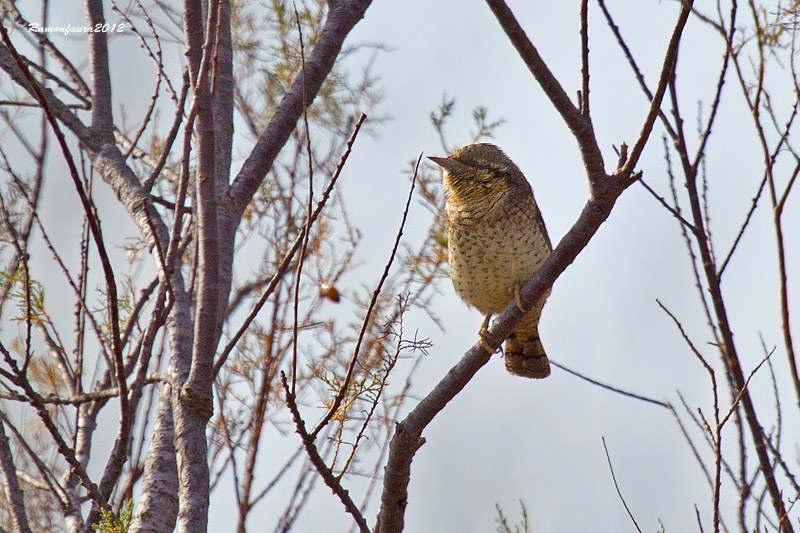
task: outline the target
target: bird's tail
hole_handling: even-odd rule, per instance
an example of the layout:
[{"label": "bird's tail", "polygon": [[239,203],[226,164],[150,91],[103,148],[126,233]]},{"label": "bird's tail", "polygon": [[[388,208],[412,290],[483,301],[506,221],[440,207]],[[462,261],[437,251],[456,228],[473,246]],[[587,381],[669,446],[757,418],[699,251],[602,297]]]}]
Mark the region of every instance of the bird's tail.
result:
[{"label": "bird's tail", "polygon": [[505,342],[505,364],[508,371],[512,374],[524,377],[540,379],[550,375],[550,365],[545,351],[538,334],[539,309],[533,309],[522,320],[513,334]]}]

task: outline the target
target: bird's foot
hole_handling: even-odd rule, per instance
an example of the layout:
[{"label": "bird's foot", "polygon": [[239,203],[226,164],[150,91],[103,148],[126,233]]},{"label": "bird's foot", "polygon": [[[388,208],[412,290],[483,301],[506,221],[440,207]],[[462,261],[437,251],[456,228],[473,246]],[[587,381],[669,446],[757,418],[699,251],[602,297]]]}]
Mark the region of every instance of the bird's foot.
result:
[{"label": "bird's foot", "polygon": [[525,308],[522,303],[520,291],[520,287],[515,287],[514,292],[516,304],[519,310],[523,312],[523,313],[527,313],[528,309]]},{"label": "bird's foot", "polygon": [[484,320],[480,328],[479,333],[479,341],[482,347],[490,354],[495,352],[497,350],[490,346],[486,338],[488,331],[488,326],[492,315],[491,313],[486,315]]}]

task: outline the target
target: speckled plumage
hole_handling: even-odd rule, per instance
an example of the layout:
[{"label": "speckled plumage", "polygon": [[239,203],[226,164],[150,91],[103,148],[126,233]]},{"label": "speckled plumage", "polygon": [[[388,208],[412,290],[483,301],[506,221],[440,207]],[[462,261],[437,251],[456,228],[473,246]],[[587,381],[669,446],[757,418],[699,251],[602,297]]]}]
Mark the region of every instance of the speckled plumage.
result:
[{"label": "speckled plumage", "polygon": [[[529,183],[516,165],[495,145],[483,143],[468,145],[454,151],[446,158],[430,158],[444,169],[443,179],[446,196],[446,216],[450,273],[457,292],[464,300],[486,315],[498,313],[515,297],[515,293],[546,259],[551,250],[549,237]],[[545,296],[540,303],[527,313],[505,345],[506,367],[511,373],[527,377],[542,378],[550,374],[549,364],[538,335],[538,323]]]}]

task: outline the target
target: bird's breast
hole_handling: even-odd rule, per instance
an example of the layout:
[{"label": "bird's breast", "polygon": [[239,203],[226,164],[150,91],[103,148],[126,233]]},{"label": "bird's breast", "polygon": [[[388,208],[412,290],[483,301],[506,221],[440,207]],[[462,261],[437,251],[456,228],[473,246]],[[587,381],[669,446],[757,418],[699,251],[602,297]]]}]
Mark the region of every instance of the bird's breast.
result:
[{"label": "bird's breast", "polygon": [[449,266],[452,280],[457,291],[464,300],[485,314],[500,312],[514,295],[514,290],[527,280],[548,256],[550,251],[549,240],[535,222],[538,212],[535,207],[508,209],[497,216],[479,215],[448,205],[447,213]]}]

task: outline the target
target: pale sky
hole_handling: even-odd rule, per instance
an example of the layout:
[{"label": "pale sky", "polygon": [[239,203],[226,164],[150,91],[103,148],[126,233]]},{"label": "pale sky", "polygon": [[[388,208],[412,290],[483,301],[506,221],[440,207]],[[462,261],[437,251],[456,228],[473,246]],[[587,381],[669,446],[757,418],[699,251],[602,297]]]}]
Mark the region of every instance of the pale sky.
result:
[{"label": "pale sky", "polygon": [[[542,382],[508,376],[497,354],[458,397],[431,424],[413,464],[406,523],[408,531],[494,531],[494,503],[499,503],[513,522],[519,517],[519,499],[526,504],[534,531],[632,531],[632,525],[614,489],[601,440],[605,437],[623,495],[643,530],[657,531],[659,517],[668,531],[697,531],[695,503],[708,530],[711,518],[711,491],[669,411],[592,386],[557,369]],[[375,2],[353,34],[352,41],[382,41],[394,50],[375,63],[386,88],[385,108],[394,118],[364,150],[357,151],[341,190],[360,190],[373,199],[391,190],[399,220],[406,183],[400,172],[419,151],[441,156],[438,139],[427,117],[444,93],[457,98],[457,112],[447,132],[450,144],[467,143],[472,106],[485,104],[493,116],[507,119],[494,139],[530,178],[554,245],[569,228],[587,199],[588,187],[575,142],[483,2]],[[656,297],[676,314],[710,360],[717,361],[698,301],[685,248],[676,223],[639,185],[625,192],[605,226],[556,283],[542,315],[540,334],[550,358],[591,377],[623,389],[677,404],[679,390],[693,409],[700,406],[709,417],[711,406],[707,373],[683,343],[676,328],[656,304]],[[757,334],[762,333],[769,347],[780,343],[770,211],[761,208],[727,272],[724,285],[743,363],[750,370],[763,358]],[[708,163],[715,243],[726,254],[760,181],[762,168],[748,116],[732,107],[742,99],[732,77],[725,88],[732,96],[716,126]],[[595,129],[609,171],[617,161],[611,145],[633,144],[648,105],[595,4],[590,2],[591,100]],[[578,2],[509,2],[518,19],[570,96],[580,87]],[[475,341],[481,316],[467,308],[446,282],[439,315],[444,318],[445,333],[422,321],[415,325],[436,343],[414,382],[417,394],[424,394]],[[607,3],[652,87],[678,10],[675,2],[616,2]],[[690,21],[682,44],[678,79],[687,131],[694,132],[698,99],[710,105],[723,48],[706,26]],[[667,195],[661,128],[657,127],[639,167],[650,185]],[[373,229],[387,209],[354,212],[353,219]],[[753,379],[758,394],[770,393],[767,373]],[[775,372],[788,372],[780,347]],[[772,413],[764,412],[761,423],[770,428]],[[697,2],[699,9],[711,9],[710,2]]]}]

